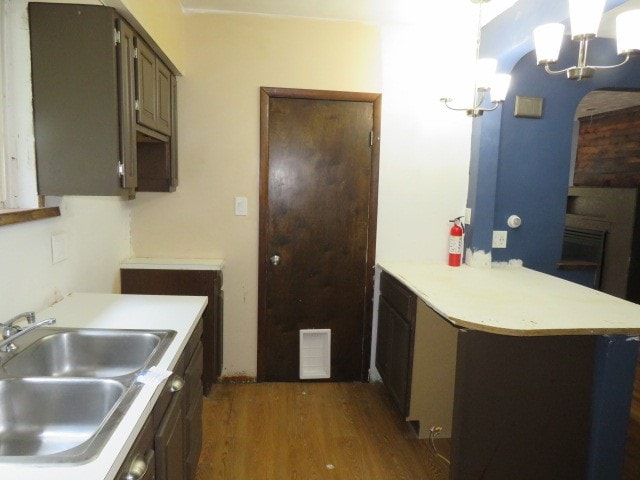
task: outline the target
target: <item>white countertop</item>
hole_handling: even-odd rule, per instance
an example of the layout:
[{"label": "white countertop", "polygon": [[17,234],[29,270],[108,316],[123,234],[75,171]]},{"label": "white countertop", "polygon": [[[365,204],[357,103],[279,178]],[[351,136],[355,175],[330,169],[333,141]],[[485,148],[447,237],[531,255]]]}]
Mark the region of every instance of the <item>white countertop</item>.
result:
[{"label": "white countertop", "polygon": [[[175,365],[207,303],[207,297],[178,296],[95,294],[74,293],[55,305],[37,314],[37,319],[43,319],[49,316],[55,317],[57,321],[54,327],[119,328],[130,329],[168,329],[177,331],[176,335],[157,365],[160,369],[171,370]],[[162,386],[145,385],[139,392],[126,414],[97,458],[85,464],[72,466],[33,465],[0,463],[0,468],[3,478],[14,478],[22,480],[97,480],[113,478],[150,413],[155,402],[162,390]]]},{"label": "white countertop", "polygon": [[398,279],[428,305],[453,324],[470,329],[517,336],[615,334],[640,335],[640,305],[635,304],[586,287],[522,267],[509,266],[486,269],[466,266],[452,267],[445,265],[390,262],[380,262],[379,267]]},{"label": "white countertop", "polygon": [[121,263],[120,267],[123,269],[152,269],[175,270],[222,270],[224,266],[224,260],[220,259],[188,259],[166,258],[131,258]]}]

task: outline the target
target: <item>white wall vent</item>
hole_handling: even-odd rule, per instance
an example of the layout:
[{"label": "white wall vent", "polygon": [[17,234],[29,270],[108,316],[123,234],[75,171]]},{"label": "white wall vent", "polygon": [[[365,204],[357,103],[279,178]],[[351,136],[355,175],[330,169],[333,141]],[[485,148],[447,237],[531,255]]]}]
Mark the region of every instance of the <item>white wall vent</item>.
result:
[{"label": "white wall vent", "polygon": [[306,329],[300,331],[300,349],[299,370],[300,379],[319,379],[330,378],[331,350],[331,329]]}]

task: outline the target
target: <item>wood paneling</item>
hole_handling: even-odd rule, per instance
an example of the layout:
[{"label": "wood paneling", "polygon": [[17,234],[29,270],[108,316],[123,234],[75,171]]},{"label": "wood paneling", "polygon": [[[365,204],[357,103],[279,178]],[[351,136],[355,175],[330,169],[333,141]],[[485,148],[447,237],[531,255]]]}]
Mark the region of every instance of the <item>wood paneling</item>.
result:
[{"label": "wood paneling", "polygon": [[204,442],[196,480],[293,480],[331,479],[360,480],[443,480],[448,478],[447,468],[429,451],[427,441],[415,439],[406,424],[399,418],[391,401],[382,385],[355,383],[263,383],[238,385],[226,384],[218,385],[203,403]]},{"label": "wood paneling", "polygon": [[574,181],[575,186],[596,186],[629,187],[640,185],[640,106],[580,119],[579,136],[576,158]]}]

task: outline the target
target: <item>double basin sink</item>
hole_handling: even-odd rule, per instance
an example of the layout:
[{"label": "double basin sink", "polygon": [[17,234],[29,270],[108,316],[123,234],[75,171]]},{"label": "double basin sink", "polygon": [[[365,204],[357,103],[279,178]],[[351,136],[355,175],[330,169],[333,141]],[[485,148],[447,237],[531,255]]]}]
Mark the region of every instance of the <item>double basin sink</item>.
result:
[{"label": "double basin sink", "polygon": [[37,463],[83,463],[95,457],[104,446],[142,387],[136,380],[140,372],[157,363],[174,337],[176,332],[169,330],[140,330],[74,329],[56,328],[40,328],[23,336],[15,342],[18,347],[17,352],[0,354],[0,462]]}]

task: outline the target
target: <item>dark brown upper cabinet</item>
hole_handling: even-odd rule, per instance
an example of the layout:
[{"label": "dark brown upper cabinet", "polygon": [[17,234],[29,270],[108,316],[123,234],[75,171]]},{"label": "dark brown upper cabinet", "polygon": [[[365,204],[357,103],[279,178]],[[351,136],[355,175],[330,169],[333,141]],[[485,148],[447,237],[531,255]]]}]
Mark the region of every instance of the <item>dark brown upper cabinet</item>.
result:
[{"label": "dark brown upper cabinet", "polygon": [[137,120],[139,124],[167,135],[171,135],[171,72],[144,41],[137,39]]},{"label": "dark brown upper cabinet", "polygon": [[174,120],[176,99],[174,74],[148,45],[113,8],[92,5],[29,3],[29,14],[34,120],[38,190],[40,195],[121,195],[132,199],[137,191],[174,191],[177,184],[176,128]]}]

